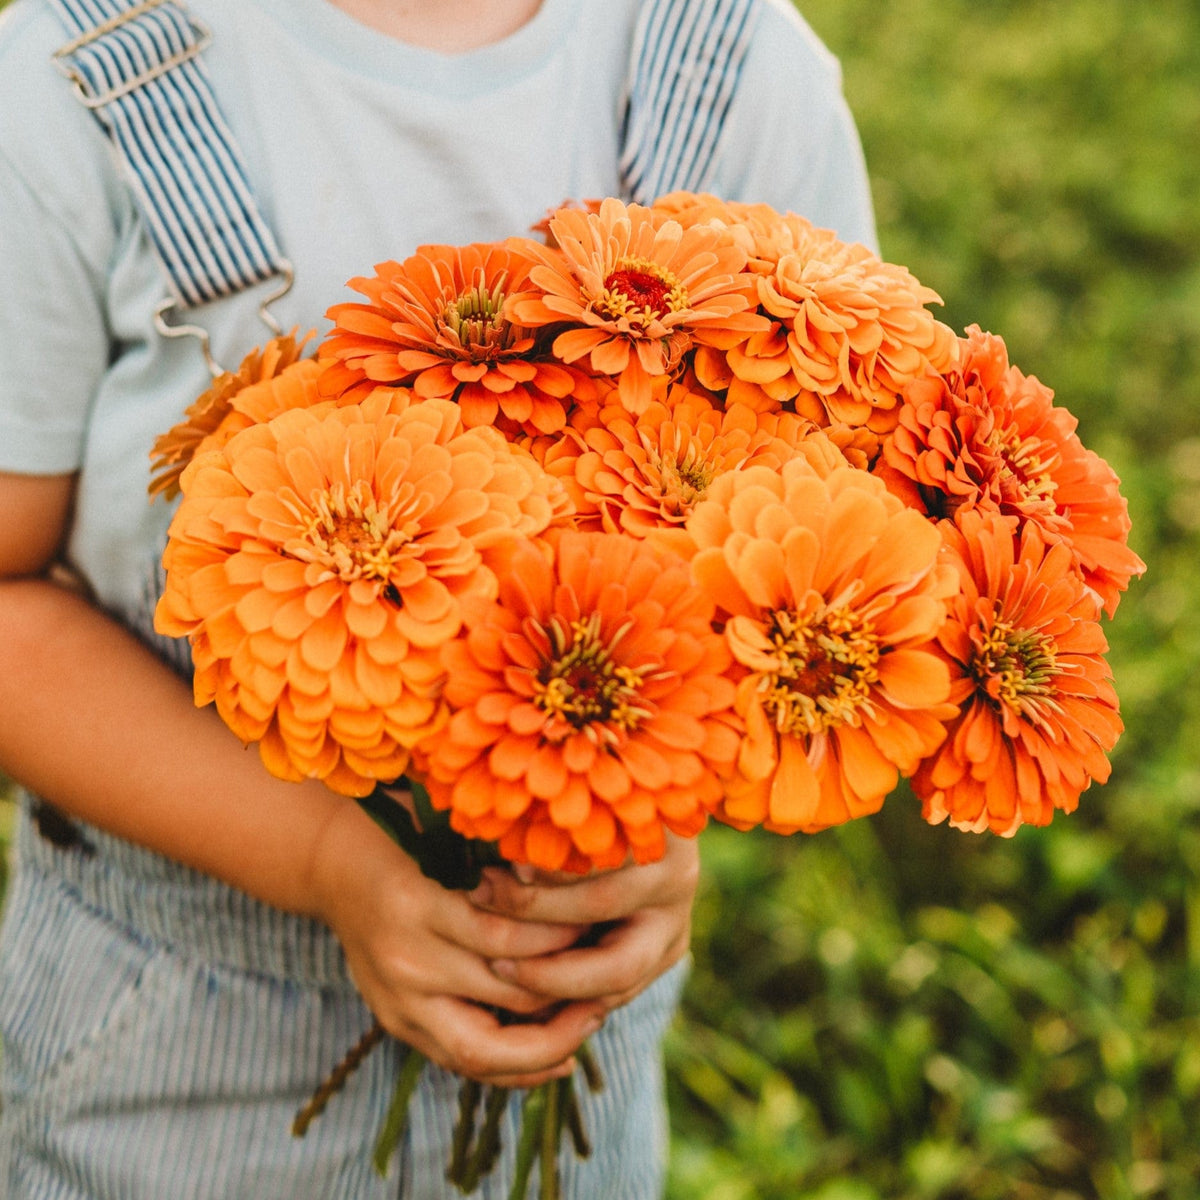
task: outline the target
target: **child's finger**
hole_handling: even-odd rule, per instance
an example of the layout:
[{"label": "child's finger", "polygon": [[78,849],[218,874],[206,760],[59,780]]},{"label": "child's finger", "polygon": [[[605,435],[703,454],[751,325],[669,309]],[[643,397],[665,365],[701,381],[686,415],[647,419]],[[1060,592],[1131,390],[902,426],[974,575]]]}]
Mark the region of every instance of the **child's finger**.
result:
[{"label": "child's finger", "polygon": [[624,918],[648,907],[690,901],[699,877],[699,859],[695,839],[669,837],[667,855],[656,863],[627,866],[614,871],[567,879],[536,874],[526,883],[510,870],[488,869],[480,886],[468,896],[471,902],[482,909],[524,921],[558,922],[585,925]]},{"label": "child's finger", "polygon": [[571,1070],[573,1055],[583,1041],[601,1028],[605,1011],[593,1003],[568,1005],[541,1024],[502,1024],[490,1011],[450,997],[438,997],[413,1005],[413,1029],[399,1034],[438,1064],[465,1077],[508,1086],[507,1080],[543,1080],[560,1076]]},{"label": "child's finger", "polygon": [[489,966],[499,978],[542,994],[575,1001],[596,1001],[611,1009],[628,1002],[686,954],[688,945],[688,925],[675,920],[672,914],[664,910],[645,912],[614,927],[593,946],[569,950],[539,959],[498,959]]},{"label": "child's finger", "polygon": [[482,911],[461,895],[455,895],[451,901],[441,906],[430,922],[441,936],[452,942],[487,958],[523,958],[557,953],[573,945],[588,929],[589,923],[552,922],[519,920],[504,914]]}]

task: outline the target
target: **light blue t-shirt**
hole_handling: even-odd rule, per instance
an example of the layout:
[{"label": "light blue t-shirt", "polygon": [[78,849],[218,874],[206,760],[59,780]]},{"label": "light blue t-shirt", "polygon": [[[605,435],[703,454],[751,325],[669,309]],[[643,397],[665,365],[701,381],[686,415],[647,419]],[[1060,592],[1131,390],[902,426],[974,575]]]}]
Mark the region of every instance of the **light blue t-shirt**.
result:
[{"label": "light blue t-shirt", "polygon": [[[263,211],[296,270],[295,286],[272,310],[283,327],[324,330],[326,308],[350,297],[344,281],[432,242],[462,243],[522,233],[559,202],[616,194],[622,97],[638,0],[545,0],[529,24],[498,44],[455,57],[413,48],[373,32],[325,0],[189,0],[189,9],[214,31],[204,58]],[[166,341],[154,332],[153,311],[166,292],[163,274],[103,134],[50,61],[67,36],[44,0],[15,0],[0,19],[0,471],[80,474],[68,554],[105,606],[144,631],[153,608],[169,507],[146,499],[150,447],[211,381],[195,340]],[[842,96],[838,64],[784,0],[766,0],[718,149],[714,193],[800,212],[844,237],[874,245],[875,233],[859,141]],[[188,317],[209,330],[216,359],[231,368],[268,333],[255,314],[265,289],[194,310]]]}]

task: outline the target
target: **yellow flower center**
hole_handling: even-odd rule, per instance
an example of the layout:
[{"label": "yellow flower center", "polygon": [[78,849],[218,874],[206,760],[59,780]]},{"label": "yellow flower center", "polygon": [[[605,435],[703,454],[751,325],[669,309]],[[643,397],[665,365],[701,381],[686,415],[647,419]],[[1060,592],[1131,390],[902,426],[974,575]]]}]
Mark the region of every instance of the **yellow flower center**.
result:
[{"label": "yellow flower center", "polygon": [[674,515],[687,515],[705,496],[716,473],[715,465],[706,458],[702,448],[682,430],[675,429],[674,444],[663,448],[645,430],[638,433],[647,457],[645,473],[649,490],[666,511]]},{"label": "yellow flower center", "polygon": [[505,280],[502,274],[490,287],[481,280],[446,305],[438,322],[439,339],[455,351],[463,353],[476,360],[492,357],[510,347],[521,335],[501,314],[506,297],[503,288]]},{"label": "yellow flower center", "polygon": [[572,731],[584,731],[596,741],[607,743],[616,741],[620,731],[630,732],[653,711],[642,702],[639,689],[653,670],[652,666],[632,667],[619,664],[612,653],[631,625],[626,623],[604,643],[599,613],[565,627],[556,616],[543,631],[550,645],[550,654],[537,673],[534,703],[551,717],[545,733],[564,737]]},{"label": "yellow flower center", "polygon": [[979,630],[974,634],[975,649],[971,664],[972,675],[997,708],[1005,705],[1031,720],[1036,720],[1042,707],[1054,708],[1055,678],[1059,672],[1054,641],[1049,635],[1015,628],[1011,623],[1000,621],[987,630]]},{"label": "yellow flower center", "polygon": [[1032,436],[1022,440],[1016,432],[998,433],[993,437],[992,449],[998,452],[1003,462],[1002,473],[1002,488],[1005,493],[1015,493],[1014,500],[1026,507],[1053,508],[1056,484],[1051,473],[1055,465],[1053,449],[1040,439]]},{"label": "yellow flower center", "polygon": [[772,648],[766,652],[759,687],[764,709],[780,733],[799,736],[821,733],[841,724],[856,724],[859,710],[870,703],[871,686],[878,681],[879,644],[870,623],[848,609],[828,609],[812,616],[776,609],[765,632]]},{"label": "yellow flower center", "polygon": [[313,496],[307,509],[298,514],[303,532],[284,546],[285,552],[303,561],[322,564],[328,577],[335,577],[347,582],[360,579],[388,581],[398,559],[407,555],[412,539],[406,527],[415,505],[380,503],[366,481],[359,480],[349,489],[339,483]]},{"label": "yellow flower center", "polygon": [[667,314],[687,308],[689,303],[686,291],[676,277],[651,260],[633,257],[620,259],[604,281],[603,291],[593,302],[594,310],[613,319],[623,319],[636,329],[644,329]]}]

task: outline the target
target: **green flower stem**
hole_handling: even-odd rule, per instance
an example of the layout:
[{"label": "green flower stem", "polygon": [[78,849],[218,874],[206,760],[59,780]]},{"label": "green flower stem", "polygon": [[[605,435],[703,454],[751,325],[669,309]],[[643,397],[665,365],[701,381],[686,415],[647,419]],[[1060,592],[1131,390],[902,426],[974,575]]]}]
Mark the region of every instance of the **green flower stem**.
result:
[{"label": "green flower stem", "polygon": [[545,1118],[547,1087],[543,1085],[529,1091],[524,1101],[514,1174],[508,1200],[527,1200],[527,1192],[533,1166],[542,1143],[542,1128]]},{"label": "green flower stem", "polygon": [[425,1056],[410,1048],[404,1061],[392,1100],[376,1143],[373,1160],[376,1171],[382,1177],[386,1177],[389,1162],[401,1139],[407,1120],[409,1103],[426,1060]]},{"label": "green flower stem", "polygon": [[558,1149],[561,1138],[562,1124],[559,1081],[553,1081],[543,1086],[546,1092],[546,1108],[541,1131],[540,1183],[539,1200],[560,1200],[558,1161]]},{"label": "green flower stem", "polygon": [[486,1095],[484,1122],[462,1180],[457,1184],[463,1192],[468,1194],[477,1188],[481,1179],[493,1169],[501,1149],[500,1128],[510,1092],[507,1088],[491,1087]]},{"label": "green flower stem", "polygon": [[563,1082],[563,1110],[565,1123],[570,1134],[577,1158],[586,1159],[590,1157],[592,1149],[585,1127],[573,1076],[568,1076]]},{"label": "green flower stem", "polygon": [[595,1094],[603,1091],[605,1086],[602,1073],[586,1041],[576,1050],[576,1057],[578,1064],[583,1071],[590,1091]]},{"label": "green flower stem", "polygon": [[481,1085],[474,1080],[464,1079],[459,1089],[459,1110],[453,1137],[451,1159],[447,1174],[448,1180],[461,1188],[467,1170],[474,1131],[475,1112],[482,1090]]}]

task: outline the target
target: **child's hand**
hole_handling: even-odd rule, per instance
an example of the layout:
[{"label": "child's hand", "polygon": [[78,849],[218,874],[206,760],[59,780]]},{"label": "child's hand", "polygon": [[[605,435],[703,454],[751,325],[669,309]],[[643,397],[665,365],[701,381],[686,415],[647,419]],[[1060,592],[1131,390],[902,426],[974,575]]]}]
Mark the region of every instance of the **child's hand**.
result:
[{"label": "child's hand", "polygon": [[585,876],[534,874],[528,884],[508,870],[490,869],[470,899],[484,911],[531,922],[563,922],[570,929],[607,922],[609,926],[593,945],[549,951],[541,956],[492,955],[491,969],[498,977],[542,995],[562,1000],[597,1002],[609,1011],[629,1001],[687,953],[690,939],[692,904],[699,877],[699,853],[696,838],[681,838],[668,834],[668,850],[660,862]]},{"label": "child's hand", "polygon": [[[318,844],[312,874],[319,914],[341,939],[355,984],[383,1027],[436,1063],[463,1076],[496,1085],[528,1087],[570,1072],[576,1048],[601,1025],[606,1007],[589,998],[569,1003],[520,983],[505,981],[488,967],[492,959],[517,962],[559,953],[576,941],[587,925],[560,919],[552,923],[482,912],[464,893],[449,891],[422,875],[417,865],[352,804],[340,804]],[[539,1018],[529,1024],[503,1025],[484,1004]]]}]

